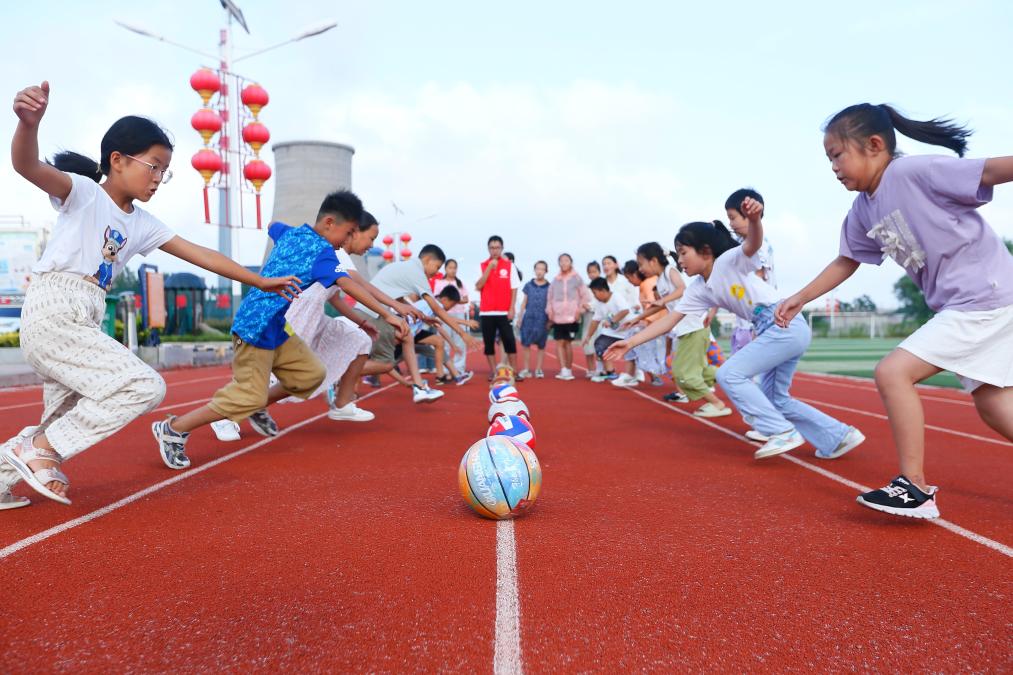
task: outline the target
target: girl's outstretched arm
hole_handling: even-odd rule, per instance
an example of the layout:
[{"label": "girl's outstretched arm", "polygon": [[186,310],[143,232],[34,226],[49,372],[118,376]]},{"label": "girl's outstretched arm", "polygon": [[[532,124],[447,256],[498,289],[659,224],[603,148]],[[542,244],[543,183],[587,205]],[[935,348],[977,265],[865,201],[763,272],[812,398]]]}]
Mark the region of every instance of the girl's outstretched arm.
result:
[{"label": "girl's outstretched arm", "polygon": [[175,236],[159,248],[165,252],[212,272],[257,288],[266,292],[272,292],[291,300],[298,296],[301,291],[299,287],[301,280],[292,275],[267,278],[252,272],[217,251],[198,245],[179,236]]},{"label": "girl's outstretched arm", "polygon": [[63,201],[69,196],[72,186],[71,178],[65,173],[39,159],[38,136],[38,128],[48,106],[49,90],[49,82],[43,81],[40,86],[33,86],[22,90],[15,96],[13,109],[19,120],[11,145],[11,155],[13,168],[21,175],[51,196]]},{"label": "girl's outstretched arm", "polygon": [[819,297],[838,286],[851,276],[858,268],[860,263],[850,258],[843,256],[837,256],[816,278],[800,291],[782,302],[775,310],[775,320],[778,325],[786,327],[802,308],[807,303]]},{"label": "girl's outstretched arm", "polygon": [[1004,183],[1013,182],[1013,156],[1005,156],[986,159],[981,181],[981,185],[988,187],[992,187]]}]

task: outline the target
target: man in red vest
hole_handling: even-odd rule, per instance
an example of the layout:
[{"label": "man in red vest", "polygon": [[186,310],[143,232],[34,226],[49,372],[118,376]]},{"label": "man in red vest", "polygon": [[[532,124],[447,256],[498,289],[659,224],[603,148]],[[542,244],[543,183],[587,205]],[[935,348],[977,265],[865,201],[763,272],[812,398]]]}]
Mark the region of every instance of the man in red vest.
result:
[{"label": "man in red vest", "polygon": [[517,291],[520,285],[520,279],[515,266],[503,254],[504,243],[501,237],[494,235],[488,239],[489,259],[481,263],[482,275],[475,285],[481,296],[480,307],[480,322],[484,343],[484,351],[490,367],[490,381],[496,368],[495,357],[495,347],[497,332],[502,343],[510,365],[516,372],[516,344],[512,323]]}]

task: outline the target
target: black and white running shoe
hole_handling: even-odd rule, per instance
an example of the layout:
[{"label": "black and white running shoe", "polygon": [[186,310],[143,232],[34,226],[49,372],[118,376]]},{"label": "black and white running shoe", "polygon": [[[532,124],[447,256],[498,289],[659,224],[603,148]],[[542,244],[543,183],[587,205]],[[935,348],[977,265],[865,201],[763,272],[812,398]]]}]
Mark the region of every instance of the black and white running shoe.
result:
[{"label": "black and white running shoe", "polygon": [[152,424],[151,429],[154,437],[159,444],[160,454],[165,465],[169,468],[175,470],[181,470],[189,467],[191,463],[185,452],[185,444],[190,434],[177,432],[171,428],[170,423],[176,417],[171,415],[166,420],[158,421]]},{"label": "black and white running shoe", "polygon": [[858,503],[870,508],[895,515],[917,518],[930,519],[938,518],[940,514],[937,506],[936,499],[938,488],[930,485],[928,492],[921,490],[901,474],[885,487],[865,493],[857,497]]},{"label": "black and white running shoe", "polygon": [[262,409],[252,414],[249,419],[252,429],[263,436],[270,437],[277,436],[280,432],[278,425],[269,414],[266,409]]}]

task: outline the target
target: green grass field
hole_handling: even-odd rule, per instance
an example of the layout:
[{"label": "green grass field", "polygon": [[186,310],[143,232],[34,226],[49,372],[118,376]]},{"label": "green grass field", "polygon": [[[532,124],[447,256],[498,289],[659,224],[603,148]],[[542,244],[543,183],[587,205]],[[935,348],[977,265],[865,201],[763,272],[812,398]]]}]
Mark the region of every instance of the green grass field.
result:
[{"label": "green grass field", "polygon": [[[814,338],[811,345],[801,361],[799,369],[804,372],[833,374],[872,378],[876,362],[903,340],[899,338],[888,338],[868,339]],[[928,379],[925,384],[958,388],[960,384],[957,378],[951,373],[942,373]],[[722,340],[721,344],[725,354],[729,354],[729,345],[727,340]]]}]

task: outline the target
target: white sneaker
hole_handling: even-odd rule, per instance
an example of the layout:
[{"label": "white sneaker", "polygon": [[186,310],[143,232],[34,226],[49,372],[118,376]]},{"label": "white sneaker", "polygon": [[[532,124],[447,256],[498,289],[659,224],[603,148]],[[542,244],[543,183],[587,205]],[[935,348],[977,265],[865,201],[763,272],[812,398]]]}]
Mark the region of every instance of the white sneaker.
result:
[{"label": "white sneaker", "polygon": [[537,379],[543,379],[545,376],[544,371],[540,369],[537,369],[534,373],[534,377]]},{"label": "white sneaker", "polygon": [[217,438],[221,441],[227,442],[240,440],[240,425],[230,419],[224,419],[212,423],[210,425]]},{"label": "white sneaker", "polygon": [[590,378],[592,382],[596,383],[600,383],[605,381],[609,379],[605,373],[597,373]]},{"label": "white sneaker", "polygon": [[610,382],[614,386],[624,388],[630,388],[638,386],[639,382],[636,377],[623,373]]},{"label": "white sneaker", "polygon": [[328,418],[333,420],[359,422],[367,422],[371,421],[376,417],[373,413],[357,407],[353,401],[342,407],[331,407],[327,414]]},{"label": "white sneaker", "polygon": [[720,408],[709,402],[707,402],[695,411],[692,415],[703,418],[713,418],[727,416],[732,414],[732,410],[731,407],[727,406]]},{"label": "white sneaker", "polygon": [[836,459],[846,454],[861,444],[866,440],[864,434],[855,427],[851,427],[842,440],[832,452],[824,455],[817,451],[814,456],[821,459]]},{"label": "white sneaker", "polygon": [[646,381],[646,376],[643,370],[638,368],[635,374],[635,378],[638,382],[642,382]]},{"label": "white sneaker", "polygon": [[0,492],[0,510],[7,510],[19,508],[27,506],[31,503],[27,497],[19,496],[13,496],[9,490]]},{"label": "white sneaker", "polygon": [[524,369],[517,374],[517,379],[523,379],[532,377],[532,373],[526,369]]},{"label": "white sneaker", "polygon": [[763,447],[758,449],[754,454],[754,459],[761,459],[781,454],[787,452],[804,444],[805,440],[797,430],[793,429],[789,431],[772,435]]},{"label": "white sneaker", "polygon": [[575,379],[571,369],[562,368],[555,377],[556,379],[563,380],[571,380]]},{"label": "white sneaker", "polygon": [[413,386],[413,403],[430,403],[444,396],[444,392],[442,391]]},{"label": "white sneaker", "polygon": [[769,439],[769,437],[759,432],[754,429],[751,429],[745,433],[745,437],[749,440],[762,443],[766,443]]}]

